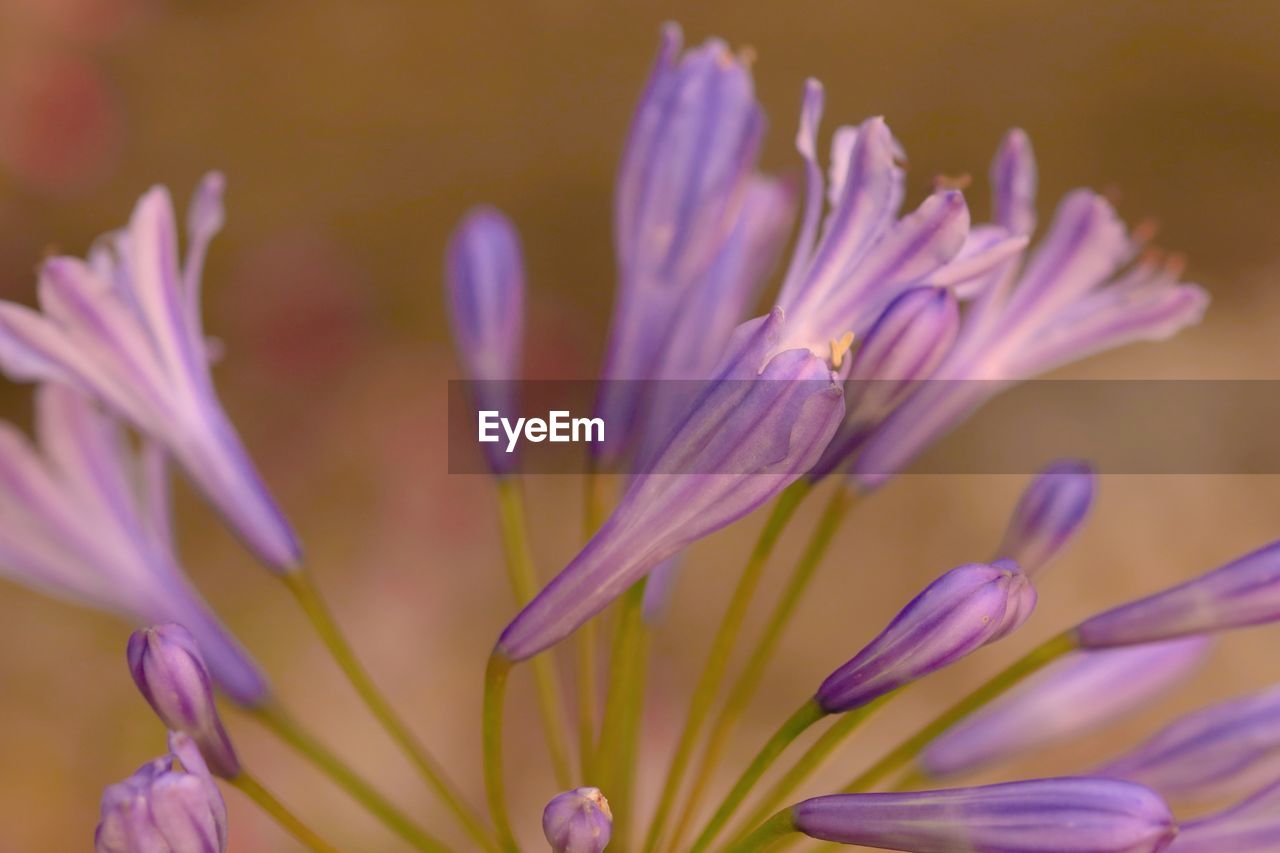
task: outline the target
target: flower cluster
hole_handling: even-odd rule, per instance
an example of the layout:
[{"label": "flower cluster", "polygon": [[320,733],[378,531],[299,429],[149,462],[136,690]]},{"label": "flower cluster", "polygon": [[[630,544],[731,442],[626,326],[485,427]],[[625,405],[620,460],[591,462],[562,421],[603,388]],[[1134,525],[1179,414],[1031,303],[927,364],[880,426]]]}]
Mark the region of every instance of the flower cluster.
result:
[{"label": "flower cluster", "polygon": [[[517,455],[489,453],[517,611],[497,639],[485,673],[482,757],[488,814],[475,809],[362,669],[304,568],[298,540],[253,465],[214,389],[200,309],[201,265],[223,219],[221,175],[206,176],[192,202],[183,254],[167,191],[149,190],[124,229],[101,238],[85,259],[52,257],[39,268],[39,310],[0,302],[0,371],[37,384],[35,440],[0,423],[0,571],[19,583],[122,615],[140,627],[127,641],[127,666],[141,694],[168,732],[168,753],[104,792],[95,845],[105,853],[227,849],[227,811],[215,778],[250,796],[311,851],[334,849],[250,774],[217,708],[219,690],[312,761],[411,848],[449,850],[292,721],[256,665],[186,580],[170,520],[168,466],[173,462],[293,595],[359,695],[478,850],[516,850],[537,819],[510,820],[504,785],[503,690],[516,665],[530,660],[558,790],[542,811],[542,835],[555,853],[628,849],[756,850],[789,836],[892,849],[1148,853],[1270,848],[1280,843],[1280,695],[1275,687],[1192,712],[1123,754],[1074,775],[945,788],[955,778],[1106,724],[1155,700],[1202,664],[1216,633],[1280,620],[1280,541],[1142,599],[1091,616],[1033,648],[839,788],[801,800],[794,792],[862,723],[922,680],[995,642],[1012,643],[1037,606],[1039,580],[1085,526],[1098,492],[1098,475],[1082,460],[1056,460],[1031,478],[994,550],[939,574],[805,695],[708,816],[699,811],[726,746],[842,518],[1000,390],[1055,367],[1132,341],[1162,339],[1199,320],[1207,298],[1091,190],[1068,193],[1043,238],[1034,244],[1036,167],[1026,134],[1010,131],[991,163],[992,222],[973,224],[963,192],[946,184],[906,207],[905,151],[882,117],[836,128],[825,169],[817,152],[825,94],[816,80],[804,85],[796,144],[804,170],[804,194],[757,169],[765,124],[748,59],[715,40],[684,52],[680,29],[669,25],[631,126],[616,184],[614,217],[619,286],[596,409],[611,425],[608,442],[593,448],[592,471],[624,474],[622,492],[606,513],[589,500],[586,543],[540,590],[528,545]],[[637,819],[637,765],[655,752],[639,745],[651,626],[677,558],[687,547],[765,506],[771,513],[718,626],[652,816]],[[517,405],[528,285],[516,225],[491,207],[464,217],[444,259],[447,302],[461,362],[481,407],[509,411]],[[807,495],[827,487],[831,498],[754,645],[744,641],[745,617],[776,542]],[[561,669],[541,654],[577,634],[577,766],[565,744]],[[826,728],[742,817],[756,784],[816,725]],[[613,607],[608,683],[599,708],[596,616]],[[776,293],[754,312],[799,208],[798,229]],[[717,707],[731,652],[742,646],[748,661]],[[1213,814],[1185,815],[1182,806],[1227,797],[1236,803]],[[693,393],[666,396],[652,390],[666,380],[692,383]]]}]

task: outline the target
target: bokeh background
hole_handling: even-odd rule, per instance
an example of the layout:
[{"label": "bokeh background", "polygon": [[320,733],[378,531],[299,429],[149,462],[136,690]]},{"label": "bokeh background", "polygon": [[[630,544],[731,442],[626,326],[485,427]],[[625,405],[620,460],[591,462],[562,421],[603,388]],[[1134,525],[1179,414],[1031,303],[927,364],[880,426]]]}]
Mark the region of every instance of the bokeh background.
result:
[{"label": "bokeh background", "polygon": [[[491,483],[445,472],[446,379],[456,375],[441,304],[441,251],[450,227],[473,202],[501,205],[523,229],[531,275],[528,376],[588,378],[597,369],[614,282],[609,235],[611,182],[628,118],[665,19],[681,20],[691,42],[715,33],[755,50],[758,87],[772,122],[764,165],[795,170],[791,141],[802,80],[812,74],[828,85],[828,127],[882,112],[909,151],[916,200],[936,173],[972,173],[975,219],[986,213],[985,164],[1005,127],[1022,125],[1036,142],[1042,173],[1042,219],[1063,190],[1085,184],[1113,191],[1128,219],[1159,218],[1162,244],[1182,250],[1215,301],[1206,323],[1168,344],[1117,351],[1060,374],[1079,377],[1280,378],[1280,51],[1280,9],[1274,3],[997,0],[893,4],[848,0],[628,4],[565,0],[496,3],[180,0],[0,0],[0,297],[30,301],[34,266],[48,250],[83,251],[96,234],[122,224],[141,190],[163,181],[182,201],[206,168],[229,175],[229,222],[208,263],[207,324],[228,351],[216,374],[231,413],[306,543],[310,564],[372,671],[476,802],[482,661],[512,610],[497,550]],[[100,790],[163,749],[163,732],[134,690],[123,664],[125,624],[3,585],[0,596],[0,851],[63,851],[89,846]],[[839,758],[826,780],[834,783],[971,681],[1088,611],[1205,568],[1280,535],[1280,477],[1210,476],[1105,477],[1097,516],[1042,589],[1041,610],[1020,636],[922,684]],[[928,579],[947,567],[990,554],[1023,477],[906,477],[861,508],[839,537],[722,772],[721,784],[823,674],[859,647]],[[452,839],[452,826],[356,702],[281,590],[186,491],[179,495],[183,555],[197,582],[272,675],[282,698],[402,805]],[[726,593],[760,520],[754,517],[696,547],[656,644],[644,768],[648,803]],[[1206,671],[1162,705],[1082,742],[988,776],[1076,769],[1192,706],[1266,685],[1280,676],[1273,629],[1226,638]],[[232,732],[249,764],[286,800],[348,850],[399,849],[342,795],[248,721],[231,713]],[[516,821],[532,844],[542,803],[553,793],[526,678],[514,680],[510,770]],[[579,484],[564,476],[529,481],[536,556],[546,577],[578,546]],[[233,850],[289,850],[291,842],[232,791]],[[28,421],[29,388],[0,386],[3,416]],[[791,529],[769,582],[776,581],[814,519],[807,513]]]}]

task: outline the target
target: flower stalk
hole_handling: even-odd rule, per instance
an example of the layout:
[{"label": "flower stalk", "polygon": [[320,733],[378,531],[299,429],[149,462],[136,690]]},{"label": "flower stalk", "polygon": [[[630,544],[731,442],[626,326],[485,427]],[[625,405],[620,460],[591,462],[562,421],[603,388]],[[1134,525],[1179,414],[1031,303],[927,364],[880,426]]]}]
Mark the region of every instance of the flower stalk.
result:
[{"label": "flower stalk", "polygon": [[631,587],[620,599],[610,657],[610,674],[603,715],[596,771],[602,780],[602,789],[607,790],[615,813],[614,836],[625,840],[628,827],[626,817],[630,810],[630,796],[634,781],[634,766],[642,711],[647,662],[648,633],[643,620],[644,580]]},{"label": "flower stalk", "polygon": [[490,657],[486,666],[482,712],[483,773],[488,807],[496,828],[499,848],[505,851],[517,850],[508,815],[503,772],[503,740],[502,736],[504,703],[507,680],[513,663],[496,651]]},{"label": "flower stalk", "polygon": [[295,815],[253,777],[247,771],[241,770],[234,779],[230,780],[231,784],[251,799],[306,848],[314,853],[337,853],[337,849],[326,842]]}]

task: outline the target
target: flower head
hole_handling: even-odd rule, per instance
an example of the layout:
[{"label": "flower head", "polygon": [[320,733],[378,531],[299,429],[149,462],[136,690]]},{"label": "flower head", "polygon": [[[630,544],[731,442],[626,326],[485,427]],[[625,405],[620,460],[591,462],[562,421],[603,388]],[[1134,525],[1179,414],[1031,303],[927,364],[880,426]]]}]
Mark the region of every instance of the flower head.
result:
[{"label": "flower head", "polygon": [[1033,611],[1037,594],[1023,572],[1008,560],[989,564],[970,564],[953,569],[936,580],[907,605],[881,633],[857,655],[830,675],[814,695],[820,706],[829,713],[841,713],[863,705],[899,687],[942,668],[1018,628]]},{"label": "flower head", "polygon": [[1269,850],[1280,846],[1280,782],[1275,782],[1253,794],[1235,805],[1213,814],[1183,823],[1172,849],[1178,853],[1220,853],[1224,851]]},{"label": "flower head", "polygon": [[1088,463],[1076,460],[1063,460],[1050,465],[1037,474],[1019,499],[1002,542],[997,551],[999,556],[1015,560],[1027,572],[1033,576],[1043,569],[1069,542],[1078,532],[1093,505],[1097,488],[1096,475]]},{"label": "flower head", "polygon": [[1280,545],[1278,541],[1187,582],[1105,612],[1083,622],[1076,630],[1080,644],[1090,649],[1149,642],[1197,633],[1204,633],[1266,623],[1280,619]]},{"label": "flower head", "polygon": [[[446,266],[447,292],[454,335],[478,408],[497,411],[508,417],[515,416],[514,381],[519,378],[523,338],[525,274],[519,236],[509,220],[493,208],[478,208],[468,213],[450,238]],[[496,474],[509,474],[515,462],[514,454],[505,453],[495,445],[485,445],[488,462]]]},{"label": "flower head", "polygon": [[[928,446],[1008,385],[1093,354],[1135,341],[1164,339],[1200,319],[1208,300],[1201,288],[1180,282],[1181,263],[1148,255],[1133,263],[1143,237],[1129,234],[1109,204],[1098,194],[1078,189],[1065,197],[1044,239],[1020,271],[1015,261],[1002,262],[971,290],[978,294],[966,312],[959,340],[932,378],[883,423],[854,462],[854,475],[861,488],[872,489],[882,484]],[[997,224],[1014,235],[1029,235],[1034,227],[1035,165],[1028,138],[1016,129],[1006,137],[993,163],[991,175]]]},{"label": "flower head", "polygon": [[39,387],[36,396],[36,447],[13,425],[0,421],[0,574],[45,593],[119,614],[139,624],[178,621],[192,632],[220,687],[241,704],[253,705],[265,700],[268,690],[265,676],[215,617],[182,572],[175,555],[170,519],[165,454],[155,443],[144,439],[140,450],[134,452],[118,422],[98,409],[84,395],[60,384]]},{"label": "flower head", "polygon": [[1204,662],[1211,642],[1207,637],[1191,637],[1147,645],[1073,653],[1046,667],[939,736],[922,753],[917,762],[932,779],[971,771],[1059,741],[1075,737],[1141,708],[1190,675]]},{"label": "flower head", "polygon": [[284,571],[299,562],[300,549],[294,533],[266,489],[216,395],[209,369],[210,354],[202,332],[199,306],[201,270],[207,246],[222,224],[222,176],[213,172],[199,186],[188,219],[188,248],[180,264],[172,201],[164,187],[153,188],[141,198],[126,229],[104,236],[85,260],[57,256],[43,263],[39,281],[40,313],[14,303],[0,302],[0,368],[16,380],[55,383],[80,390],[162,444],[245,542],[270,566]]},{"label": "flower head", "polygon": [[1130,751],[1097,769],[1098,775],[1128,779],[1148,786],[1171,798],[1205,800],[1251,788],[1275,778],[1280,760],[1280,688],[1271,688],[1263,692],[1220,703],[1189,714],[1175,721]]},{"label": "flower head", "polygon": [[227,845],[227,813],[224,801],[199,752],[190,738],[180,733],[171,733],[169,737],[170,754],[147,763],[126,780],[108,787],[102,795],[100,821],[95,833],[95,850],[99,853],[185,853],[190,850],[223,853]]},{"label": "flower head", "polygon": [[171,623],[135,631],[128,641],[127,654],[131,674],[139,690],[166,727],[187,735],[197,746],[213,773],[224,778],[234,778],[240,771],[239,761],[217,711],[210,677],[193,636],[180,625]]},{"label": "flower head", "polygon": [[544,834],[554,853],[601,853],[609,844],[612,828],[612,815],[607,801],[597,787],[582,787],[559,794],[548,803],[543,812],[542,822]]},{"label": "flower head", "polygon": [[923,792],[851,794],[816,797],[790,807],[795,829],[813,838],[847,844],[930,853],[972,850],[993,853],[1150,853],[1164,849],[1173,840],[1176,830],[1169,808],[1156,794],[1139,785],[1108,779],[1071,777],[1014,782],[978,787]]}]

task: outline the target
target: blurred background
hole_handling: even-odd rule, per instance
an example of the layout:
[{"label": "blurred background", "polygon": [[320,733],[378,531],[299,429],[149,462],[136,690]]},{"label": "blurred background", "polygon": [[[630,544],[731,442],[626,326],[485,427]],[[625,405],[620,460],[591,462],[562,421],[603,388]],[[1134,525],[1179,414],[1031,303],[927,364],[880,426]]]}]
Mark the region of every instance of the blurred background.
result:
[{"label": "blurred background", "polygon": [[[1127,219],[1158,218],[1161,244],[1188,253],[1190,275],[1215,297],[1207,322],[1167,344],[1116,351],[1060,374],[1073,377],[1280,378],[1280,52],[1280,8],[1270,2],[971,1],[962,3],[748,2],[605,4],[579,0],[479,3],[192,0],[0,0],[0,298],[31,301],[36,263],[50,250],[83,253],[95,235],[124,223],[134,199],[153,182],[169,184],[181,204],[205,169],[223,169],[229,181],[227,229],[215,245],[206,276],[207,328],[227,345],[216,376],[234,420],[305,541],[311,566],[372,672],[475,801],[480,802],[479,712],[482,663],[513,610],[500,563],[490,481],[445,473],[446,380],[457,375],[441,305],[441,254],[449,229],[468,206],[484,200],[504,208],[523,230],[531,281],[527,376],[588,378],[597,371],[614,283],[609,222],[614,165],[663,20],[680,20],[691,43],[714,33],[755,50],[757,86],[771,120],[765,167],[796,169],[791,143],[802,81],[812,74],[826,83],[828,127],[883,113],[910,153],[912,198],[919,200],[935,174],[972,173],[975,220],[986,214],[985,165],[1004,129],[1016,124],[1030,131],[1040,159],[1042,221],[1061,192],[1082,184],[1112,191]],[[163,732],[130,683],[122,656],[128,625],[3,585],[0,604],[0,850],[73,850],[89,846],[101,789],[163,750]],[[1280,536],[1280,477],[1248,476],[1105,477],[1095,519],[1042,588],[1041,610],[1020,636],[922,684],[835,762],[825,781],[836,783],[966,685],[1090,610],[1189,575]],[[723,768],[721,785],[824,674],[859,648],[924,582],[950,566],[990,555],[1024,477],[905,477],[859,509],[839,538]],[[452,825],[364,713],[279,587],[186,491],[179,495],[183,555],[195,580],[269,671],[283,700],[403,806],[452,840]],[[656,639],[644,769],[647,809],[715,621],[760,519],[754,517],[696,547]],[[1160,706],[1069,748],[990,773],[991,778],[1079,769],[1192,706],[1267,685],[1280,676],[1274,628],[1226,638],[1203,674]],[[247,720],[230,713],[234,739],[262,780],[347,850],[395,850],[394,842],[345,798]],[[553,785],[537,735],[530,686],[525,675],[513,683],[510,770],[515,821],[531,844]],[[546,578],[579,546],[580,484],[566,476],[529,481],[535,553]],[[231,791],[233,850],[289,850],[291,841]],[[768,583],[777,582],[813,522],[810,512],[791,527]],[[29,388],[3,385],[2,415],[28,422]]]}]

